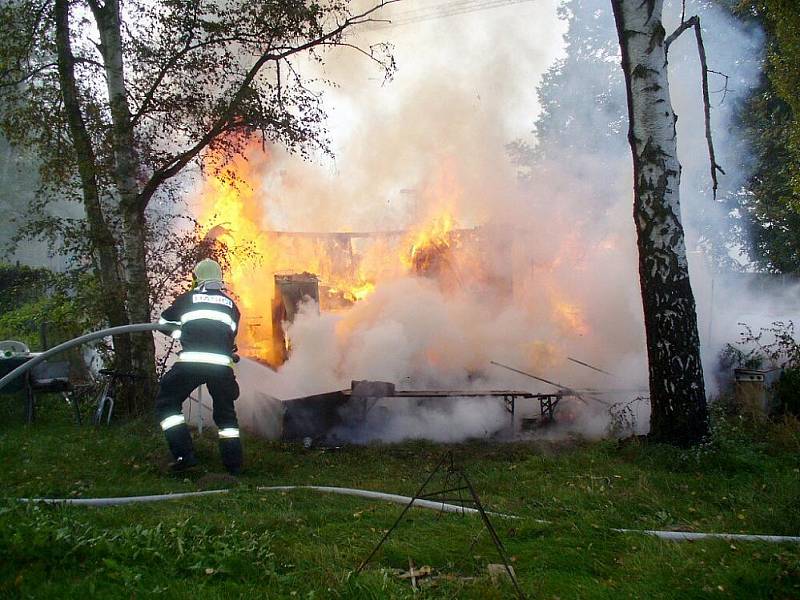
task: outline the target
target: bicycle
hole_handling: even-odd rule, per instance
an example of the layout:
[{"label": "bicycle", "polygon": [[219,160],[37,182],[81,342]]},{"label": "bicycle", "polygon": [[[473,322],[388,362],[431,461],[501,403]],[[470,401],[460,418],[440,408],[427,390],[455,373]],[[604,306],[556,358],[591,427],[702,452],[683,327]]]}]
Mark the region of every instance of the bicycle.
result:
[{"label": "bicycle", "polygon": [[106,425],[110,424],[114,408],[115,400],[115,391],[117,384],[126,379],[130,381],[142,378],[139,374],[103,368],[99,370],[99,374],[106,379],[96,401],[96,408],[92,420],[95,426],[102,424],[104,413],[106,414],[105,421]]}]

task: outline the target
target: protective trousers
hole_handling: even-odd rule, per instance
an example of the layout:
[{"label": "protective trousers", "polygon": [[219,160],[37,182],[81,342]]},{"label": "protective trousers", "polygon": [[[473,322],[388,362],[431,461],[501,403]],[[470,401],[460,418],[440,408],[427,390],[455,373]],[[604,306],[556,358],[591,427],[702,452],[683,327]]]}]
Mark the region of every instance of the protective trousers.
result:
[{"label": "protective trousers", "polygon": [[242,465],[242,447],[234,404],[239,395],[239,387],[231,367],[201,363],[178,362],[162,377],[156,401],[156,412],[171,452],[176,460],[180,458],[195,462],[191,436],[182,414],[182,404],[193,390],[203,384],[207,385],[213,401],[213,419],[218,428],[221,459],[228,472],[238,473]]}]

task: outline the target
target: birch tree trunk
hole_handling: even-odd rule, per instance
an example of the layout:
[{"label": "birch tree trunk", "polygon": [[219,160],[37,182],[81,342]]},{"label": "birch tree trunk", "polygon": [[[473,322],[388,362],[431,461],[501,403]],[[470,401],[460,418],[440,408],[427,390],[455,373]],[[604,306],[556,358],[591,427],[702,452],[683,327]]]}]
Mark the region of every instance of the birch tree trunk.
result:
[{"label": "birch tree trunk", "polygon": [[670,100],[665,47],[665,31],[661,21],[663,0],[611,0],[617,25],[627,92],[629,115],[629,141],[632,151],[634,171],[634,218],[638,236],[640,282],[643,304],[649,366],[649,381],[651,402],[650,439],[686,446],[699,442],[707,433],[707,409],[694,298],[690,284],[683,228],[680,215],[679,192],[681,168],[677,157],[676,118]]},{"label": "birch tree trunk", "polygon": [[[68,0],[55,0],[56,49],[59,78],[67,121],[75,152],[83,197],[83,202],[92,246],[98,257],[100,286],[104,301],[104,312],[110,326],[120,326],[128,323],[125,305],[125,292],[121,276],[118,270],[119,262],[115,239],[104,218],[97,181],[96,158],[80,107],[79,96],[74,70],[75,60],[71,49]],[[117,369],[131,370],[131,349],[129,336],[124,335],[113,338]]]},{"label": "birch tree trunk", "polygon": [[[98,26],[101,42],[101,51],[104,63],[112,122],[112,142],[114,154],[114,177],[119,199],[122,218],[124,262],[127,286],[127,311],[129,319],[135,323],[149,322],[151,318],[150,292],[146,263],[144,207],[139,198],[139,186],[137,180],[137,160],[133,127],[124,74],[123,51],[119,0],[108,0],[101,6],[93,1],[90,5]],[[137,386],[137,397],[134,405],[128,407],[130,412],[138,413],[148,408],[155,394],[156,385],[154,344],[152,333],[132,334],[132,368],[144,377]]]}]

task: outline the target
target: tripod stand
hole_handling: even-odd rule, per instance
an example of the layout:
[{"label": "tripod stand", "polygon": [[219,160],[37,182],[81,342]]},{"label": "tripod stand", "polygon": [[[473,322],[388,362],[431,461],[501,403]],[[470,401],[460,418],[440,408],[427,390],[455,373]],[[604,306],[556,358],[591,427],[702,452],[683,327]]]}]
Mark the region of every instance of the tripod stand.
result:
[{"label": "tripod stand", "polygon": [[[466,512],[468,505],[480,515],[482,522],[490,537],[505,567],[507,573],[520,599],[524,600],[525,596],[520,587],[513,570],[510,566],[506,551],[475,489],[463,468],[456,466],[452,450],[448,451],[442,457],[412,498],[410,502],[406,505],[392,526],[388,529],[369,555],[357,569],[356,574],[360,573],[372,559],[402,521],[408,511],[418,499],[423,500],[446,502],[459,502]],[[436,491],[428,492],[427,488],[439,472],[444,472],[445,478],[444,488]],[[457,493],[457,498],[451,497]]]}]

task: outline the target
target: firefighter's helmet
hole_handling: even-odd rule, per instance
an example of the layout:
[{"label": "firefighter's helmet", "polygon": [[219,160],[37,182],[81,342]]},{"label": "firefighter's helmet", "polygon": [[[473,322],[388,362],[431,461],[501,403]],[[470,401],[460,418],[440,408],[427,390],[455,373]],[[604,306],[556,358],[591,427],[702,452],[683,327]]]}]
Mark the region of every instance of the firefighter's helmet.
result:
[{"label": "firefighter's helmet", "polygon": [[195,267],[193,272],[198,285],[209,282],[216,282],[223,283],[223,278],[222,271],[220,265],[215,261],[207,258],[199,262]]}]

